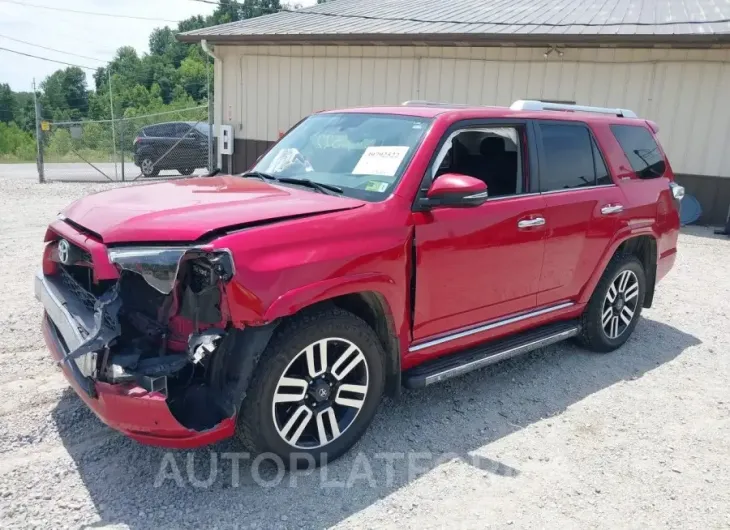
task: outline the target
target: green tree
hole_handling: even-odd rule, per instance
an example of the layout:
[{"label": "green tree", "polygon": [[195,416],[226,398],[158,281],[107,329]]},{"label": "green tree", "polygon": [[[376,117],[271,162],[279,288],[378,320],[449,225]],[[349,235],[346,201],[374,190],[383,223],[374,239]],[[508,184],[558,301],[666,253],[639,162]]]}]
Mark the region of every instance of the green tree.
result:
[{"label": "green tree", "polygon": [[0,156],[7,155],[11,155],[20,158],[27,159],[29,151],[33,157],[35,142],[32,135],[18,127],[15,123],[7,124],[0,121]]},{"label": "green tree", "polygon": [[0,122],[9,123],[15,121],[17,112],[17,102],[13,92],[8,84],[0,84]]},{"label": "green tree", "polygon": [[[99,68],[93,74],[93,90],[88,90],[85,72],[75,67],[61,69],[48,76],[41,84],[39,94],[43,117],[56,121],[105,120],[111,117],[109,77],[111,73],[115,117],[134,116],[200,106],[208,99],[207,76],[213,71],[209,59],[198,45],[179,42],[175,37],[177,33],[278,12],[281,8],[280,0],[221,0],[214,12],[208,16],[194,16],[180,22],[174,27],[167,26],[155,29],[149,36],[149,53],[139,54],[130,46],[120,48],[107,66]],[[33,145],[32,141],[35,128],[35,111],[32,93],[13,93],[8,84],[0,84],[0,123],[17,125],[12,130],[3,128],[3,134],[17,138],[16,129],[27,134],[20,140],[6,141],[0,154],[10,156],[22,146]],[[106,149],[105,138],[108,134],[108,128],[85,124],[84,129],[84,146],[93,149]],[[77,142],[58,130],[46,137],[45,143],[60,157]],[[189,111],[198,119],[197,111]]]},{"label": "green tree", "polygon": [[189,56],[182,63],[179,70],[180,76],[180,81],[182,86],[189,95],[196,101],[201,101],[207,97],[207,80],[206,63],[201,58]]},{"label": "green tree", "polygon": [[86,74],[78,67],[69,67],[62,70],[58,70],[46,78],[41,84],[42,93],[41,102],[45,117],[49,117],[54,120],[65,119],[79,119],[88,114],[88,91],[86,85]]}]

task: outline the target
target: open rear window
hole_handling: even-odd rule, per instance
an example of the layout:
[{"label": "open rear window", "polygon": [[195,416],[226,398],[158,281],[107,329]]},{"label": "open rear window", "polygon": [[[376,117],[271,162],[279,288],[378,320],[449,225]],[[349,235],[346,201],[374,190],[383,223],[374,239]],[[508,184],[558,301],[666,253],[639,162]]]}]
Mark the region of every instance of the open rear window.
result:
[{"label": "open rear window", "polygon": [[626,125],[611,125],[611,130],[622,148],[632,168],[636,173],[639,178],[655,178],[663,176],[666,169],[666,165],[662,154],[658,146],[651,133],[645,128],[640,126]]}]

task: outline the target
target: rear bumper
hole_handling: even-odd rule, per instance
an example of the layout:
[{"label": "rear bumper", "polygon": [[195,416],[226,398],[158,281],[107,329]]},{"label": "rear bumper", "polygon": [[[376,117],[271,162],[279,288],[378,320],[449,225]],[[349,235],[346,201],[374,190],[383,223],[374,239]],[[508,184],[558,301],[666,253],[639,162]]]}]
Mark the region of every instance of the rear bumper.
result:
[{"label": "rear bumper", "polygon": [[668,272],[672,269],[676,260],[677,252],[676,247],[662,254],[659,258],[657,264],[657,282],[666,276]]},{"label": "rear bumper", "polygon": [[89,315],[93,323],[93,315],[81,304],[75,305],[71,297],[67,297],[62,287],[45,277],[42,273],[37,273],[34,284],[36,297],[43,303],[45,311],[42,324],[44,338],[53,359],[59,363],[66,378],[79,396],[99,418],[104,423],[141,443],[172,448],[191,448],[209,444],[231,437],[235,429],[235,418],[226,418],[212,429],[201,431],[189,429],[180,424],[170,411],[164,395],[156,392],[151,392],[132,384],[120,384],[114,385],[97,381],[92,378],[96,357],[74,361],[64,361],[69,351],[73,351],[88,335]]}]

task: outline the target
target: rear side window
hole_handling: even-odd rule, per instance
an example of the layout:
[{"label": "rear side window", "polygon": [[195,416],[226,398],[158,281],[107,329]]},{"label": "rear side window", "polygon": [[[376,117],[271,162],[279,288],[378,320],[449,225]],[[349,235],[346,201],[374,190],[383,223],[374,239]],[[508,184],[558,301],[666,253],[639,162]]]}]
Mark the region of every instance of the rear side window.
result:
[{"label": "rear side window", "polygon": [[646,129],[640,126],[622,125],[611,125],[610,128],[624,152],[632,168],[640,178],[654,178],[662,176],[664,174],[666,167],[663,156],[658,146],[651,133]]},{"label": "rear side window", "polygon": [[[192,124],[184,123],[178,123],[175,127],[175,136],[179,138],[184,137],[190,133],[192,133],[196,130]],[[194,134],[190,134],[191,138]]]},{"label": "rear side window", "polygon": [[601,158],[595,159],[594,154],[595,146],[587,128],[583,125],[565,124],[539,124],[541,143],[540,191],[544,192],[558,190],[563,190],[596,185],[596,172],[608,174]]}]

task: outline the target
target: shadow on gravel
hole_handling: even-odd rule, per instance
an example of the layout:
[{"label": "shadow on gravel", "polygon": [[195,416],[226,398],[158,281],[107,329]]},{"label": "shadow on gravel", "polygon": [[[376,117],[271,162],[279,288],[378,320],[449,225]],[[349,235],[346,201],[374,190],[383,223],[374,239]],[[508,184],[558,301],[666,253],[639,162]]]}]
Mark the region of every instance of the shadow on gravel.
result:
[{"label": "shadow on gravel", "polygon": [[[445,383],[417,391],[406,391],[398,402],[386,400],[364,438],[344,458],[316,471],[285,474],[269,462],[253,461],[240,452],[240,466],[233,466],[230,454],[241,449],[232,441],[196,451],[172,451],[142,446],[120,435],[112,435],[100,444],[81,444],[77,430],[64,413],[53,413],[60,434],[99,513],[100,525],[124,524],[132,528],[200,526],[211,527],[329,527],[383,499],[446,461],[480,469],[486,485],[492,475],[514,477],[521,471],[484,456],[492,442],[543,419],[558,415],[583,398],[617,383],[636,379],[674,358],[701,341],[675,328],[646,318],[641,320],[630,341],[620,350],[607,356],[589,353],[568,342],[550,347],[518,359],[510,360]],[[62,411],[78,399],[69,389],[55,410]],[[397,510],[412,510],[427,499],[415,499]]]}]

